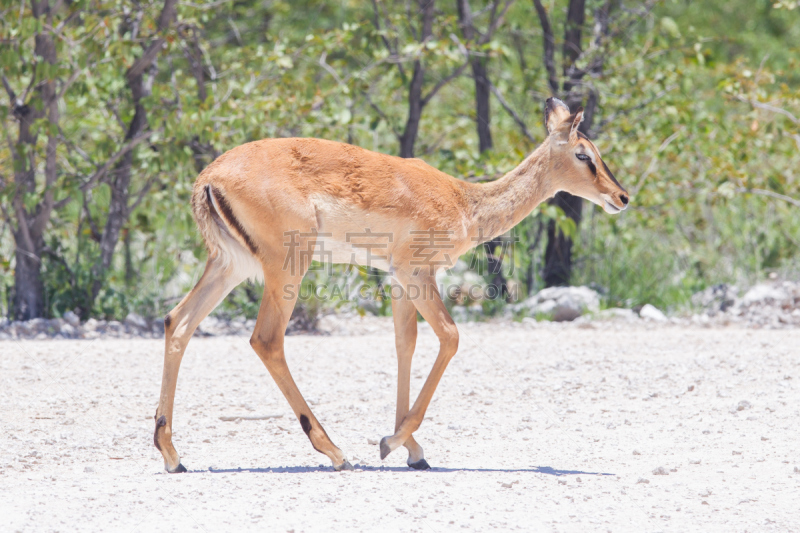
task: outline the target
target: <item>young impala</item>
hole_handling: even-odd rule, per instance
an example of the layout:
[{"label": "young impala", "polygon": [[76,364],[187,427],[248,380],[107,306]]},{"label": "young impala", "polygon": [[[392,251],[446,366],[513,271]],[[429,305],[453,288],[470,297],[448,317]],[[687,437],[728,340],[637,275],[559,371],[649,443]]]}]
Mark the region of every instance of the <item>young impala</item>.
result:
[{"label": "young impala", "polygon": [[[439,270],[451,267],[458,257],[474,247],[513,228],[541,202],[564,190],[601,206],[609,213],[618,213],[628,206],[628,194],[608,169],[594,144],[577,130],[583,118],[582,108],[573,114],[559,99],[549,98],[545,107],[546,140],[524,161],[498,181],[476,185],[448,176],[418,159],[402,159],[335,142],[317,139],[272,139],[247,143],[221,155],[197,177],[192,198],[193,213],[209,251],[205,271],[196,286],[165,318],[165,357],[160,399],[156,414],[154,445],[162,452],[167,472],[186,472],[172,443],[173,402],[179,368],[185,348],[197,326],[231,290],[247,278],[264,279],[264,294],[250,343],[285,396],[314,448],[330,458],[336,470],[353,469],[340,449],[334,445],[297,388],[284,358],[284,335],[302,279],[316,250],[323,251],[328,262],[375,266],[389,272],[392,278],[392,306],[398,362],[398,381],[395,432],[380,442],[381,459],[401,445],[409,451],[408,465],[416,469],[430,468],[412,434],[417,430],[448,363],[458,350],[459,334],[438,293],[435,276]],[[429,323],[440,341],[439,354],[413,406],[409,409],[410,367],[417,336],[416,310]]]}]

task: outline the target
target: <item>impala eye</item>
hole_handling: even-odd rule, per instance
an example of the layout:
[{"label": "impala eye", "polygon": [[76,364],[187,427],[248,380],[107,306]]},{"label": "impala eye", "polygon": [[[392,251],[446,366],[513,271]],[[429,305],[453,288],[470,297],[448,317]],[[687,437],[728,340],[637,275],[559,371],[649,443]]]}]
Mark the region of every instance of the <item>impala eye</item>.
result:
[{"label": "impala eye", "polygon": [[579,153],[575,155],[579,160],[584,161],[590,161],[591,159],[588,155]]}]

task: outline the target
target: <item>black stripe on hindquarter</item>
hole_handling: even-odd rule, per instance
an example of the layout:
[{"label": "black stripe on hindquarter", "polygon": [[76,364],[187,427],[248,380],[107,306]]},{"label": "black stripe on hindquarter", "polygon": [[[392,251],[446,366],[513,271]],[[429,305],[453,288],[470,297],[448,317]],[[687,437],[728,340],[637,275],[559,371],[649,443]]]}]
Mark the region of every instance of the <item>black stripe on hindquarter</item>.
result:
[{"label": "black stripe on hindquarter", "polygon": [[206,194],[207,200],[212,216],[217,217],[224,216],[224,221],[236,231],[245,242],[252,253],[257,255],[257,247],[233,213],[231,208],[224,196],[220,194],[218,190],[213,191],[214,198],[222,213],[217,213],[211,196],[212,192],[211,185],[206,185]]}]

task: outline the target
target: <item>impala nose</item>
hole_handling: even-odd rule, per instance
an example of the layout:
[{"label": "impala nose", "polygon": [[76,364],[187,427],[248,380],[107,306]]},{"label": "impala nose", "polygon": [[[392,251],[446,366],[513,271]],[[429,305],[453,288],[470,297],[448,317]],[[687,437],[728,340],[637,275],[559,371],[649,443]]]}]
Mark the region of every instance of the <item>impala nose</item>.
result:
[{"label": "impala nose", "polygon": [[619,198],[623,205],[626,206],[628,205],[629,199],[627,195],[622,194]]}]

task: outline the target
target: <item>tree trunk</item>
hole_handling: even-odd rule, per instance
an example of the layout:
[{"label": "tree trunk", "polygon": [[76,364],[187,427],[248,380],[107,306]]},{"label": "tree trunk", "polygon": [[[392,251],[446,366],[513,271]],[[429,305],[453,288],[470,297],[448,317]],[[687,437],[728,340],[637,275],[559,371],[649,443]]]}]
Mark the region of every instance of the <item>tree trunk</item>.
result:
[{"label": "tree trunk", "polygon": [[475,85],[476,119],[480,153],[492,148],[493,144],[490,127],[490,96],[491,94],[489,81],[487,75],[486,62],[481,58],[473,58],[471,64]]},{"label": "tree trunk", "polygon": [[[557,228],[554,220],[549,220],[547,230],[547,244],[545,254],[545,263],[542,276],[546,287],[569,285],[572,266],[572,240],[565,235]],[[577,227],[582,217],[582,198],[560,191],[549,203],[561,208],[568,217],[575,221]]]},{"label": "tree trunk", "polygon": [[407,158],[414,158],[414,148],[418,133],[422,112],[422,89],[424,78],[424,68],[418,59],[414,64],[414,68],[413,75],[409,89],[409,108],[407,120],[403,133],[400,138],[400,157]]},{"label": "tree trunk", "polygon": [[540,0],[533,0],[534,6],[537,12],[543,32],[543,60],[548,76],[548,82],[551,92],[555,96],[558,92],[558,79],[556,75],[555,60],[555,43],[553,31],[546,10]]},{"label": "tree trunk", "polygon": [[[574,62],[580,56],[582,31],[585,20],[585,0],[570,0],[565,25],[565,37],[562,54],[563,71],[564,77],[563,92],[567,95],[565,104],[573,111],[580,105],[581,95],[571,92],[579,80],[574,71]],[[545,262],[543,277],[546,286],[569,285],[572,267],[572,240],[557,229],[555,222],[551,220],[548,224],[547,236],[548,240],[545,255]],[[576,229],[580,225],[582,214],[582,198],[560,191],[549,203],[561,208],[567,216],[575,222]],[[584,134],[587,130],[585,118],[579,129]]]},{"label": "tree trunk", "polygon": [[[81,313],[84,317],[88,315],[105,281],[105,275],[111,264],[116,246],[121,232],[130,215],[130,188],[134,155],[134,150],[129,150],[117,163],[112,171],[109,183],[111,196],[107,218],[100,241],[100,256],[91,269],[93,277],[89,304],[89,309],[82,309]],[[136,60],[126,73],[126,77],[133,101],[135,111],[125,137],[127,143],[147,130],[148,126],[147,116],[143,101],[151,93],[153,80],[157,69],[156,62],[159,53],[165,42],[164,36],[175,19],[177,0],[165,0],[164,6],[160,14],[157,27],[157,33],[141,57]]]},{"label": "tree trunk", "polygon": [[18,246],[15,255],[15,261],[13,299],[14,319],[19,320],[26,320],[44,316],[45,312],[43,283],[41,277],[41,262],[39,256],[31,251]]},{"label": "tree trunk", "polygon": [[[489,80],[487,75],[486,58],[471,56],[470,61],[475,87],[476,125],[479,142],[479,151],[483,152],[493,147],[490,126],[490,97],[491,93]],[[460,24],[465,40],[472,42],[476,41],[477,32],[474,26],[471,9],[468,0],[458,0],[457,5]],[[487,38],[492,37],[489,33]]]},{"label": "tree trunk", "polygon": [[[413,159],[415,143],[418,135],[420,121],[424,104],[422,92],[425,74],[425,69],[420,58],[414,62],[413,76],[409,88],[409,111],[405,127],[399,139],[400,143],[400,157]],[[434,0],[419,0],[419,10],[422,14],[419,41],[424,44],[432,34],[432,27],[434,12]]]},{"label": "tree trunk", "polygon": [[[563,50],[563,64],[565,103],[574,112],[583,102],[583,93],[573,90],[578,86],[586,72],[574,69],[574,63],[581,53],[582,28],[585,22],[585,0],[570,0],[565,28],[565,40]],[[548,238],[543,275],[546,286],[569,285],[572,268],[572,241],[556,228],[554,221],[550,221],[547,232]],[[559,207],[574,221],[577,229],[582,219],[582,199],[561,191],[551,200],[551,204]],[[595,11],[595,45],[599,46],[602,39],[608,33],[609,16],[615,0],[608,0]],[[583,121],[579,127],[579,131],[589,137],[598,103],[597,93],[590,88],[585,104]],[[602,73],[603,64],[602,55],[589,69],[592,74],[596,76]],[[535,4],[541,4],[535,0]]]},{"label": "tree trunk", "polygon": [[490,241],[484,243],[484,249],[487,259],[487,273],[492,275],[491,284],[497,289],[497,299],[501,298],[506,301],[510,301],[510,293],[507,281],[502,270],[503,262],[503,255],[499,255],[496,253],[499,246],[501,250],[501,254],[506,250],[503,242],[502,237],[496,237]]},{"label": "tree trunk", "polygon": [[[44,289],[41,277],[41,257],[45,244],[44,235],[54,204],[53,190],[57,176],[56,157],[58,141],[53,128],[49,128],[44,167],[44,194],[32,210],[26,209],[23,194],[36,194],[36,156],[37,132],[30,130],[36,120],[46,117],[51,124],[57,124],[59,120],[55,79],[40,80],[31,102],[19,104],[5,77],[4,84],[11,100],[14,115],[19,120],[19,135],[13,155],[15,162],[15,181],[17,191],[12,202],[16,222],[12,224],[16,248],[13,300],[14,316],[17,320],[27,320],[45,315]],[[57,61],[57,51],[49,29],[45,29],[35,37],[35,55],[51,65],[55,65]],[[44,18],[43,26],[52,28],[53,14],[48,0],[31,2],[33,15],[38,19]],[[18,155],[28,152],[27,158]]]}]

